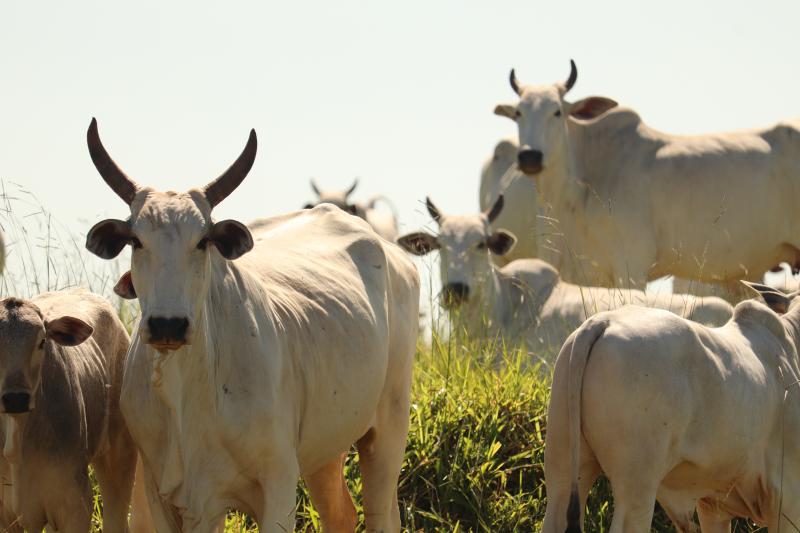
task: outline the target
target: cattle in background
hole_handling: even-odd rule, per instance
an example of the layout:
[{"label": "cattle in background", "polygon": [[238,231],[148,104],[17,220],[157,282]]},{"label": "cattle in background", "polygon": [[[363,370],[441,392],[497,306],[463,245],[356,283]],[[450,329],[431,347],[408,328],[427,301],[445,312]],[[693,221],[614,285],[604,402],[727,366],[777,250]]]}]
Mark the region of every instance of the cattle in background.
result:
[{"label": "cattle in background", "polygon": [[119,407],[123,368],[129,343],[128,334],[113,308],[105,299],[82,290],[41,294],[29,300],[6,298],[0,301],[0,394],[3,455],[0,459],[3,530],[41,531],[46,525],[49,531],[75,533],[89,531],[93,503],[87,467],[91,463],[99,485],[103,503],[103,531],[125,533],[136,462],[136,448],[125,426]]},{"label": "cattle in background", "polygon": [[732,517],[746,517],[772,531],[791,531],[800,521],[800,374],[798,367],[800,307],[788,296],[753,283],[771,308],[752,300],[736,305],[733,319],[722,328],[710,329],[661,311],[631,307],[596,315],[580,327],[564,344],[556,363],[549,407],[545,454],[545,475],[548,497],[543,533],[580,532],[587,493],[601,472],[610,480],[614,498],[614,512],[610,531],[649,531],[656,499],[680,531],[698,531],[693,518],[696,509],[703,532],[729,531]]},{"label": "cattle in background", "polygon": [[490,225],[493,230],[503,228],[513,233],[518,238],[515,247],[506,255],[493,257],[501,266],[517,259],[538,257],[538,237],[537,233],[538,203],[535,182],[516,169],[518,146],[515,139],[503,139],[496,144],[493,154],[487,159],[482,167],[479,198],[481,211],[488,211],[501,193],[505,197],[505,207]]},{"label": "cattle in background", "polygon": [[445,215],[428,198],[427,209],[439,226],[438,237],[422,231],[401,236],[398,241],[407,251],[420,256],[439,249],[442,287],[442,303],[449,311],[458,312],[458,318],[468,325],[471,332],[483,332],[492,337],[499,336],[508,341],[523,342],[531,349],[549,354],[551,348],[557,351],[569,334],[592,314],[630,304],[663,308],[696,321],[716,325],[724,324],[732,315],[732,307],[721,298],[673,294],[649,294],[636,290],[579,286],[561,281],[557,270],[540,259],[519,259],[499,269],[491,261],[491,255],[504,255],[513,248],[515,237],[503,229],[492,231],[490,224],[496,220],[503,208],[504,196],[500,195],[488,212],[465,216]]},{"label": "cattle in background", "polygon": [[619,108],[614,100],[602,97],[590,97],[573,103],[563,99],[578,78],[574,62],[567,82],[543,86],[521,85],[511,70],[511,86],[520,97],[516,105],[499,105],[494,112],[517,122],[520,146],[518,167],[537,181],[541,206],[557,221],[555,229],[541,232],[553,235],[553,245],[540,245],[540,256],[554,264],[568,281],[613,286],[644,286],[647,281],[668,275],[703,281],[729,283],[739,279],[760,280],[764,272],[785,261],[796,266],[800,261],[800,220],[793,216],[792,200],[798,198],[800,170],[800,122],[782,122],[770,128],[718,134],[687,136],[668,135],[648,127],[632,109]]},{"label": "cattle in background", "polygon": [[[359,184],[357,178],[349,189],[343,190],[321,190],[312,179],[311,184],[312,189],[318,197],[318,202],[305,204],[305,208],[310,208],[323,203],[330,203],[351,214],[366,220],[381,237],[391,242],[395,242],[398,234],[398,221],[395,209],[392,203],[384,195],[376,195],[366,202],[351,202],[349,198]],[[389,212],[375,208],[378,202],[384,202],[390,208]]]},{"label": "cattle in background", "polygon": [[294,527],[298,476],[303,475],[325,531],[354,530],[357,516],[343,477],[343,459],[356,441],[363,484],[363,504],[367,531],[400,531],[397,484],[403,459],[409,418],[409,390],[418,329],[419,279],[413,263],[399,247],[380,238],[367,223],[328,204],[254,222],[247,226],[234,220],[213,221],[211,213],[244,179],[257,156],[255,131],[235,164],[209,185],[183,193],[163,192],[137,185],[121,171],[102,146],[94,119],[87,134],[90,153],[100,175],[130,208],[130,219],[99,221],[87,235],[87,248],[104,259],[115,257],[128,243],[133,246],[130,275],[123,276],[115,291],[140,300],[141,320],[135,331],[126,368],[121,401],[124,416],[143,457],[151,510],[157,531],[216,531],[231,507],[253,516],[262,531],[291,531]]}]

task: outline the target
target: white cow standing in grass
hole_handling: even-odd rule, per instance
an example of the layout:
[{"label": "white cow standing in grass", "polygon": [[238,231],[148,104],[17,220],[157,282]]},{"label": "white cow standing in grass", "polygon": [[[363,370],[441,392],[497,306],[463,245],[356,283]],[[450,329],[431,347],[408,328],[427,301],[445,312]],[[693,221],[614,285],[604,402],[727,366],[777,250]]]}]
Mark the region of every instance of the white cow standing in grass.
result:
[{"label": "white cow standing in grass", "polygon": [[[306,204],[304,208],[310,208],[323,203],[330,203],[351,214],[366,220],[381,237],[391,242],[396,240],[398,233],[398,221],[394,206],[384,195],[376,195],[366,202],[352,202],[349,198],[357,187],[358,179],[353,183],[351,187],[345,190],[323,190],[311,179],[311,186],[318,199],[315,203]],[[390,212],[375,208],[380,201],[389,206]]]},{"label": "white cow standing in grass", "polygon": [[519,259],[499,269],[492,263],[490,254],[502,256],[514,248],[515,236],[502,229],[492,232],[490,225],[503,209],[504,196],[500,195],[488,212],[465,216],[445,215],[428,199],[427,206],[429,213],[439,225],[439,234],[435,236],[425,232],[418,232],[401,236],[397,241],[408,251],[420,256],[439,249],[442,286],[442,303],[450,311],[457,312],[473,334],[484,334],[511,342],[524,342],[529,348],[546,356],[558,350],[568,335],[588,317],[595,313],[620,307],[630,303],[666,309],[696,321],[714,325],[724,324],[732,315],[731,305],[717,297],[700,297],[678,294],[647,294],[638,290],[579,286],[561,281],[557,270],[545,262],[537,259]]},{"label": "white cow standing in grass", "polygon": [[326,532],[354,531],[356,514],[343,477],[344,454],[357,443],[363,480],[363,504],[367,531],[400,531],[397,485],[404,454],[409,417],[409,393],[418,326],[419,282],[415,267],[400,248],[379,238],[367,223],[328,204],[244,225],[234,220],[213,221],[211,211],[243,181],[256,157],[256,139],[254,130],[242,155],[225,173],[204,188],[181,193],[161,192],[135,184],[119,169],[101,144],[94,119],[88,133],[89,152],[101,176],[130,207],[130,219],[99,221],[87,235],[87,248],[102,258],[113,258],[129,243],[133,248],[130,274],[123,277],[115,291],[140,300],[141,319],[133,339],[122,391],[122,410],[144,460],[150,503],[157,531],[211,532],[220,527],[229,508],[252,515],[263,532],[293,531],[298,477],[303,475]]},{"label": "white cow standing in grass", "polygon": [[547,422],[545,475],[548,498],[543,533],[580,533],[587,494],[601,472],[609,479],[615,501],[610,533],[637,533],[650,530],[655,501],[660,503],[680,532],[695,532],[694,514],[696,509],[703,533],[729,532],[732,517],[746,517],[772,531],[795,531],[800,521],[800,370],[797,363],[800,338],[800,302],[764,286],[754,285],[772,309],[754,300],[742,302],[735,309],[733,319],[721,328],[711,329],[662,311],[629,307],[596,315],[583,324],[565,343],[556,362]]},{"label": "white cow standing in grass", "polygon": [[540,244],[541,256],[554,264],[568,281],[609,286],[644,286],[647,281],[668,275],[709,282],[734,282],[739,279],[760,280],[764,272],[783,262],[800,265],[800,219],[796,219],[794,206],[800,194],[800,122],[785,122],[763,129],[709,135],[681,136],[665,134],[648,127],[633,110],[617,107],[617,103],[605,97],[591,97],[572,103],[563,99],[578,78],[574,63],[567,82],[543,86],[521,85],[511,71],[511,85],[520,98],[516,105],[498,105],[495,112],[516,121],[519,132],[518,168],[536,179],[542,205],[557,222],[552,243],[557,253]]},{"label": "white cow standing in grass", "polygon": [[511,251],[501,256],[494,256],[494,260],[501,266],[517,259],[538,257],[538,202],[535,182],[518,170],[516,164],[518,145],[515,139],[503,139],[496,144],[493,154],[487,159],[482,167],[479,198],[481,211],[488,211],[497,200],[498,196],[502,194],[505,199],[505,206],[490,225],[493,230],[504,229],[513,233],[517,239],[516,244]]}]

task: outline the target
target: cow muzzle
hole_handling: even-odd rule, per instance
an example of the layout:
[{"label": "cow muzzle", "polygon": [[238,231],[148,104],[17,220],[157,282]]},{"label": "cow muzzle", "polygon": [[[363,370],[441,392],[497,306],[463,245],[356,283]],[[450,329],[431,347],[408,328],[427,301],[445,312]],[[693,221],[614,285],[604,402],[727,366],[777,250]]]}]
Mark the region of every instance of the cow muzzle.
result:
[{"label": "cow muzzle", "polygon": [[539,174],[543,169],[543,154],[541,151],[532,149],[525,146],[517,153],[517,160],[519,169],[524,173],[531,176]]},{"label": "cow muzzle", "polygon": [[29,412],[31,409],[31,395],[27,392],[7,392],[2,395],[3,412],[7,414],[21,414]]},{"label": "cow muzzle", "polygon": [[444,287],[442,295],[442,303],[447,309],[455,308],[467,301],[469,296],[469,286],[463,283],[449,283]]},{"label": "cow muzzle", "polygon": [[148,337],[147,343],[159,351],[169,351],[176,350],[188,344],[189,319],[183,317],[177,318],[151,317],[147,319]]}]

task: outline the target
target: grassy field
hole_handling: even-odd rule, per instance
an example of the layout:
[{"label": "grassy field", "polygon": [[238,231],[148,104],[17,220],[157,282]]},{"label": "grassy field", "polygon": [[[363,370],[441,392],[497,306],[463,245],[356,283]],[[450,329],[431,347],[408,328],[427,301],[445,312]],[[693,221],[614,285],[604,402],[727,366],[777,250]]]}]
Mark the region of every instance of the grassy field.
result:
[{"label": "grassy field", "polygon": [[[399,497],[405,531],[458,532],[491,532],[538,531],[546,506],[543,466],[547,403],[549,395],[549,370],[530,366],[533,356],[520,349],[476,342],[460,331],[432,335],[429,342],[419,341],[412,395],[411,421],[406,455],[399,485]],[[116,263],[93,260],[83,248],[83,239],[56,222],[31,193],[20,186],[0,181],[0,224],[5,234],[9,252],[6,271],[0,284],[2,295],[28,296],[44,291],[82,285],[112,298],[126,324],[133,324],[138,309],[112,295],[110,291],[127,261],[124,255]],[[590,533],[608,531],[613,505],[608,483],[601,479],[595,486],[588,503],[586,531]],[[319,521],[302,484],[298,487],[297,531],[319,531]],[[360,514],[361,488],[357,455],[353,452],[346,463],[346,475]],[[231,513],[227,520],[225,532],[257,531],[253,522],[243,515]],[[665,516],[657,510],[652,528],[656,532],[674,531]],[[101,531],[102,501],[96,493],[93,531]],[[756,531],[743,521],[736,524],[735,531]]]}]

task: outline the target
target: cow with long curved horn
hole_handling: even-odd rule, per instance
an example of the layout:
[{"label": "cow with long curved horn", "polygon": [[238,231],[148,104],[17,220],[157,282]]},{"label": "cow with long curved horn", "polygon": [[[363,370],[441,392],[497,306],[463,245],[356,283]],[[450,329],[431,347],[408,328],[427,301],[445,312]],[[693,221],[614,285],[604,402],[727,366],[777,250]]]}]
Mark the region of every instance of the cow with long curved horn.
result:
[{"label": "cow with long curved horn", "polygon": [[[155,531],[216,531],[231,507],[256,517],[261,530],[293,530],[298,476],[305,477],[325,531],[356,530],[357,515],[347,492],[326,490],[342,479],[343,458],[356,440],[361,451],[363,484],[374,497],[364,501],[365,530],[398,532],[401,528],[396,492],[408,427],[410,382],[418,328],[419,281],[414,265],[399,248],[383,240],[362,221],[328,205],[243,224],[234,220],[214,221],[211,211],[240,185],[254,164],[257,142],[254,130],[237,161],[209,185],[184,192],[162,192],[133,183],[103,149],[94,120],[88,135],[90,153],[102,177],[129,206],[131,216],[125,220],[105,220],[93,226],[87,237],[87,248],[102,258],[115,258],[127,244],[132,246],[130,267],[113,289],[120,297],[138,298],[141,309],[125,368],[120,403],[128,428],[142,455]],[[342,387],[341,383],[358,383],[359,387]]]}]

